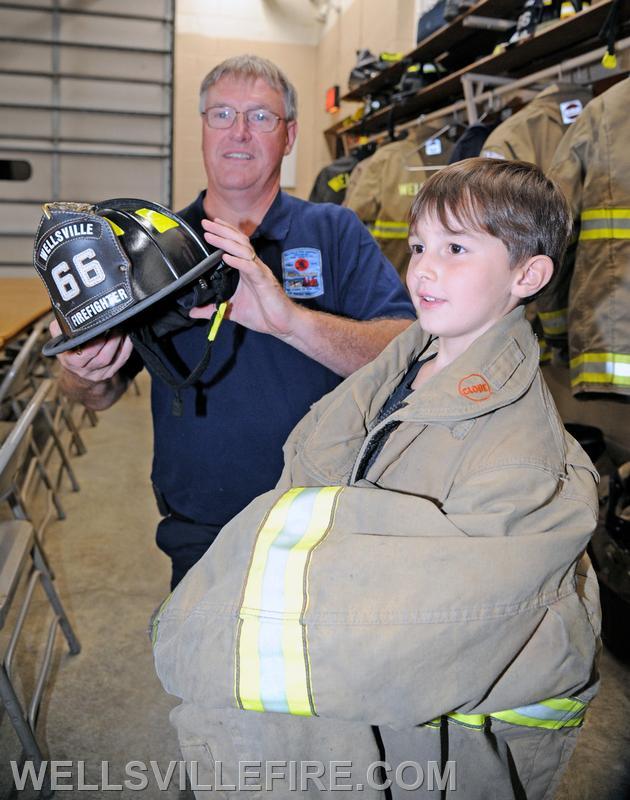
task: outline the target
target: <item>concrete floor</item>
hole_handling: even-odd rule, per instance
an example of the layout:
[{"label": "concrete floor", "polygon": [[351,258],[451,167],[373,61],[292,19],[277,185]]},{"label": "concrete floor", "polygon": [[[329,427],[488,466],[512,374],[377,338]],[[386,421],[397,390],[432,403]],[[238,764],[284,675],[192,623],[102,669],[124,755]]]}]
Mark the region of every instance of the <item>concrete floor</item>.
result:
[{"label": "concrete floor", "polygon": [[[47,741],[50,759],[73,762],[59,782],[74,786],[84,798],[108,797],[135,798],[144,774],[148,782],[140,797],[186,800],[193,797],[189,789],[182,789],[178,764],[167,788],[162,791],[152,765],[163,774],[180,756],[176,739],[168,721],[169,709],[178,702],[164,693],[154,674],[150,645],[146,630],[150,614],[168,591],[169,566],[152,541],[157,517],[149,482],[151,434],[146,375],[140,378],[141,396],[130,392],[112,409],[99,415],[98,427],[82,429],[89,452],[73,461],[82,490],[72,494],[65,481],[62,496],[68,519],[49,524],[44,544],[56,573],[58,587],[84,649],[78,656],[68,656],[62,637],[58,637],[50,685],[40,714],[40,731]],[[602,657],[602,688],[588,716],[578,746],[556,800],[622,800],[630,797],[630,679],[630,669],[605,651]],[[0,710],[0,798],[20,797],[29,800],[38,795],[31,788],[14,791],[10,761],[19,759],[19,745],[7,718]],[[44,631],[47,608],[37,595],[34,620],[18,653],[17,671],[27,689],[32,681],[32,661]],[[80,761],[84,762],[83,784],[100,788],[79,789]],[[132,761],[140,762],[134,774],[128,773]],[[106,789],[126,781],[132,784],[128,787]]]}]

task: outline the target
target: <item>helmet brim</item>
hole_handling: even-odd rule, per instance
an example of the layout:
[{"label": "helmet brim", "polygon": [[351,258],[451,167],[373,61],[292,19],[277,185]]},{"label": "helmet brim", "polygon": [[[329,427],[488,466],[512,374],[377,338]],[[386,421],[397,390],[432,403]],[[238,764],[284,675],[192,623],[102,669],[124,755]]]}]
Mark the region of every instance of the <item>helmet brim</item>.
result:
[{"label": "helmet brim", "polygon": [[53,356],[78,347],[127,321],[161,300],[167,297],[190,283],[220,262],[223,255],[222,251],[215,251],[177,279],[158,291],[117,314],[115,318],[115,325],[112,325],[112,320],[107,320],[96,326],[79,334],[69,337],[63,334],[54,337],[43,346],[42,351],[45,356]]}]

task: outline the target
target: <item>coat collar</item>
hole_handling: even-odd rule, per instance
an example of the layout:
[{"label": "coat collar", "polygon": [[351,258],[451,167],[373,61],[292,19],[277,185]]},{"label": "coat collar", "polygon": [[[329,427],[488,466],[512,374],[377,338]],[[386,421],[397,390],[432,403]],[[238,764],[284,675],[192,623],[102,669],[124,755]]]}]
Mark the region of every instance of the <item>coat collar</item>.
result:
[{"label": "coat collar", "polygon": [[[410,396],[407,403],[396,417],[401,420],[458,422],[484,415],[513,402],[526,392],[538,371],[539,351],[537,342],[530,325],[524,318],[524,307],[517,307],[476,340],[464,353]],[[429,355],[437,350],[437,341],[432,341],[421,355]]]},{"label": "coat collar", "polygon": [[441,372],[409,396],[402,408],[377,425],[379,411],[415,359],[431,354],[438,347],[416,322],[399,335],[374,362],[367,365],[345,381],[326,399],[321,421],[301,444],[301,457],[310,471],[326,483],[343,482],[349,477],[358,455],[373,430],[394,420],[419,424],[437,423],[446,426],[459,438],[465,435],[472,426],[472,420],[513,402],[526,392],[538,373],[539,352],[537,342],[530,325],[524,318],[524,309],[520,306],[507,315],[471,345],[466,352]]}]

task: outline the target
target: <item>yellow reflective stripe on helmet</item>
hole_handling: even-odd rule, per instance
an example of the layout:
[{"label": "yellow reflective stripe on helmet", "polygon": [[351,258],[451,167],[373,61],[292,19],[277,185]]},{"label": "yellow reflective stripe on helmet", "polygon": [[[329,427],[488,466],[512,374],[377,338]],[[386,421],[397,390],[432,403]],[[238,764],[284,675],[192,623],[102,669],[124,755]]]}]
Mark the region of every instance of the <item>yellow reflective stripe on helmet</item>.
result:
[{"label": "yellow reflective stripe on helmet", "polygon": [[370,231],[375,238],[388,239],[407,239],[409,230],[409,225],[405,222],[401,222],[382,220],[377,219],[370,227]]},{"label": "yellow reflective stripe on helmet", "polygon": [[343,487],[323,487],[319,488],[296,488],[285,493],[271,510],[260,529],[249,570],[241,606],[235,665],[235,695],[239,707],[247,710],[272,711],[306,716],[316,714],[310,683],[310,667],[306,626],[303,622],[303,616],[308,606],[308,571],[312,552],[328,533],[334,516],[336,500]]},{"label": "yellow reflective stripe on helmet", "polygon": [[114,233],[118,236],[120,236],[124,235],[124,230],[121,228],[114,222],[110,219],[106,217],[103,218],[108,222]]},{"label": "yellow reflective stripe on helmet", "polygon": [[152,209],[142,208],[135,211],[134,213],[150,222],[153,227],[160,233],[162,233],[172,228],[178,227],[179,223],[170,217]]},{"label": "yellow reflective stripe on helmet", "polygon": [[611,239],[621,239],[630,238],[630,208],[599,208],[584,210],[581,215],[581,224],[579,240],[589,240],[606,238]]},{"label": "yellow reflective stripe on helmet", "polygon": [[586,352],[571,359],[570,364],[572,386],[583,383],[601,384],[606,383],[623,386],[630,386],[630,354],[606,353],[590,353]]},{"label": "yellow reflective stripe on helmet", "polygon": [[556,311],[544,312],[539,311],[538,314],[545,334],[551,336],[558,336],[566,333],[568,329],[567,319],[568,317],[568,309],[564,308]]},{"label": "yellow reflective stripe on helmet", "polygon": [[[575,698],[555,698],[538,703],[509,710],[487,714],[463,714],[455,712],[445,715],[448,721],[473,729],[480,730],[484,728],[488,720],[496,719],[507,723],[521,726],[555,730],[567,727],[577,727],[582,725],[588,704]],[[440,728],[440,717],[426,724],[422,727]]]}]

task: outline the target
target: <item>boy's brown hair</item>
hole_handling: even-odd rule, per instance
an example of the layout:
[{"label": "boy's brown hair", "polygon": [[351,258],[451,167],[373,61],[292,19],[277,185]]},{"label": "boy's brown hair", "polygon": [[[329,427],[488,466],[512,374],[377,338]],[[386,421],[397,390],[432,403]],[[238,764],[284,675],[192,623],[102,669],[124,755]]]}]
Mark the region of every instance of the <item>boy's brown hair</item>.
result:
[{"label": "boy's brown hair", "polygon": [[422,186],[411,207],[409,218],[411,230],[420,217],[426,215],[435,216],[446,229],[454,233],[453,224],[469,229],[481,231],[501,240],[508,250],[511,266],[515,267],[534,255],[545,255],[551,258],[556,270],[561,263],[572,232],[572,218],[569,206],[561,190],[534,165],[520,161],[507,161],[488,158],[470,158],[450,165],[431,176]]}]

